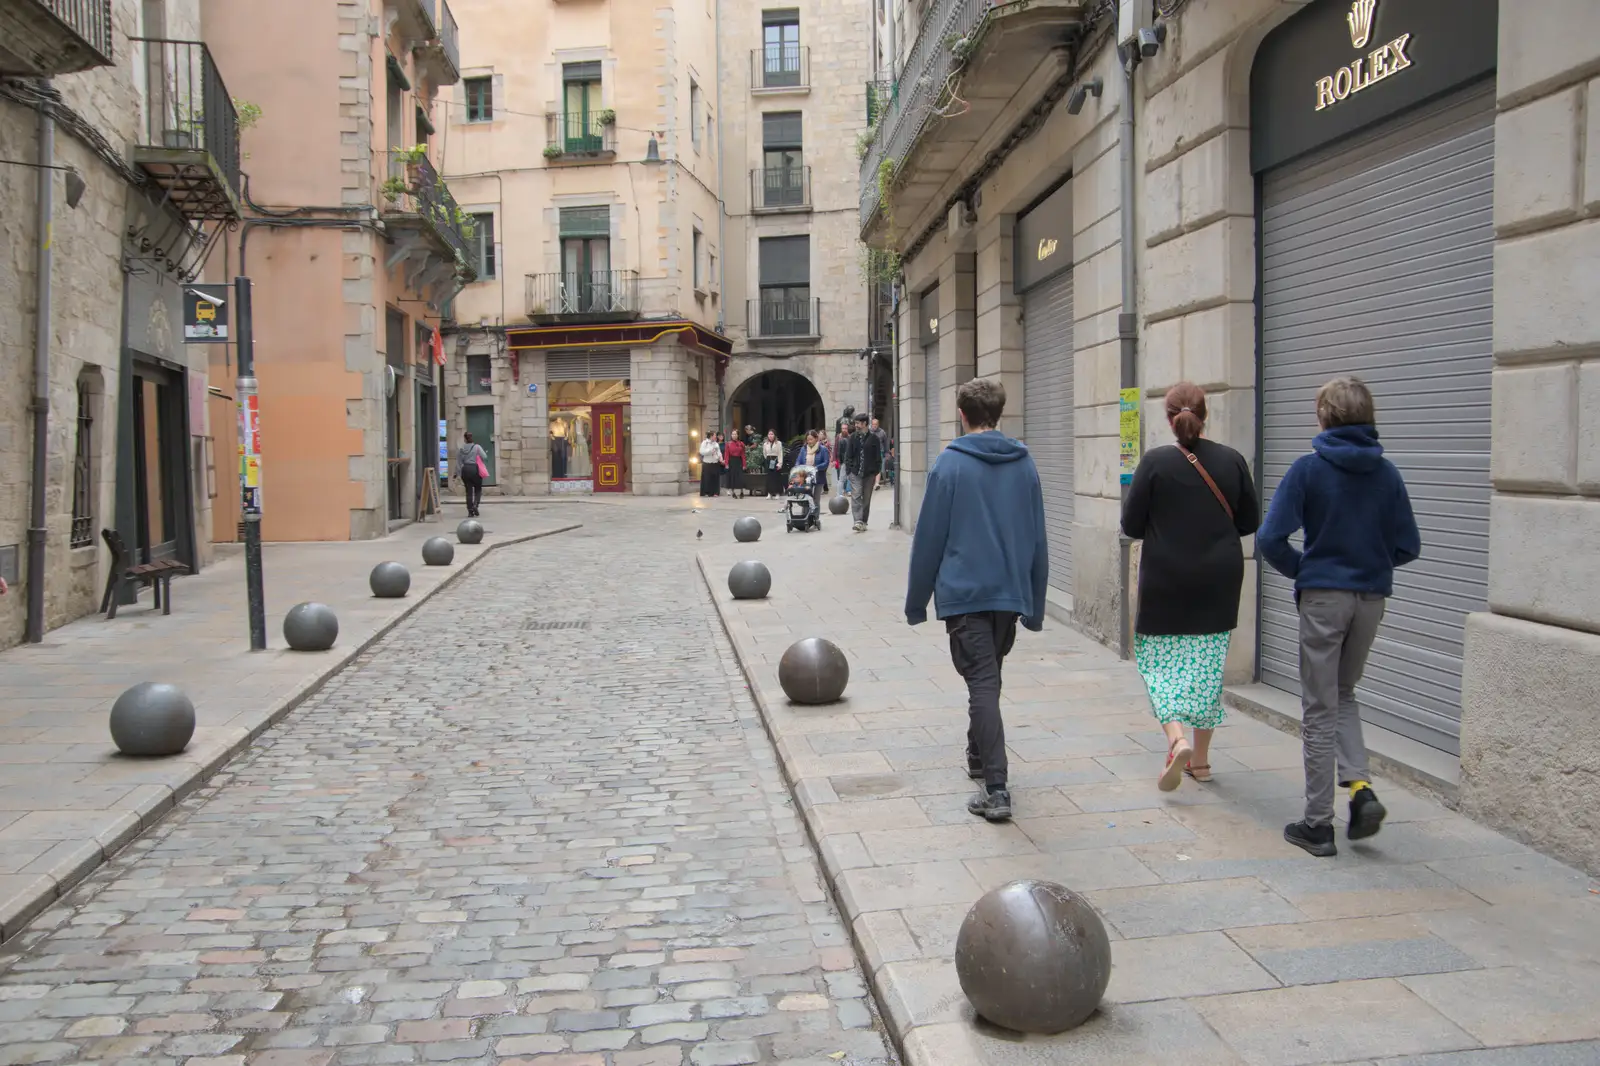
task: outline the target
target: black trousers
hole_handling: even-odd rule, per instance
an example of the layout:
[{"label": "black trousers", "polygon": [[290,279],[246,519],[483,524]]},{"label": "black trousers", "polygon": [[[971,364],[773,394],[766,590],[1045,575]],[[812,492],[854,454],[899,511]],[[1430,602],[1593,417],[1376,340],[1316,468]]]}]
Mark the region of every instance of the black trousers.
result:
[{"label": "black trousers", "polygon": [[466,504],[469,515],[476,515],[479,511],[483,489],[483,480],[474,473],[470,476],[463,474],[462,479],[466,493]]},{"label": "black trousers", "polygon": [[982,765],[985,785],[991,790],[1006,787],[1008,768],[1000,703],[1003,661],[1014,645],[1018,617],[1015,613],[990,611],[960,615],[945,619],[953,664],[967,684],[969,694],[968,759],[973,766]]}]

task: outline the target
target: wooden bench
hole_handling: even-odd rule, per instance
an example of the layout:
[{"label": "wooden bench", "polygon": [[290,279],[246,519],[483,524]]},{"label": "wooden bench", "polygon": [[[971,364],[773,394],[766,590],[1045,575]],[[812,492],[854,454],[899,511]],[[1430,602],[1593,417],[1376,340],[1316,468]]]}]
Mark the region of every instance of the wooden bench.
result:
[{"label": "wooden bench", "polygon": [[171,580],[173,576],[188,573],[188,567],[182,563],[170,560],[141,564],[136,564],[118,532],[108,528],[102,530],[102,537],[111,553],[112,562],[100,609],[110,620],[115,618],[117,611],[118,587],[122,581],[136,581],[153,589],[155,606],[162,608],[163,615],[170,615],[171,601]]}]

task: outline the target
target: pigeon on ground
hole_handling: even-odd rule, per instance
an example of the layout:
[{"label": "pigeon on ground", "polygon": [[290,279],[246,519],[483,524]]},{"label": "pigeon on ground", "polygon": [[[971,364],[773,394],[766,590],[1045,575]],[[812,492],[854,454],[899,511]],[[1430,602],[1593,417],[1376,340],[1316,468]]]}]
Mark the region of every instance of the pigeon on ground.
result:
[{"label": "pigeon on ground", "polygon": [[703,530],[697,530],[697,539],[703,538]]}]

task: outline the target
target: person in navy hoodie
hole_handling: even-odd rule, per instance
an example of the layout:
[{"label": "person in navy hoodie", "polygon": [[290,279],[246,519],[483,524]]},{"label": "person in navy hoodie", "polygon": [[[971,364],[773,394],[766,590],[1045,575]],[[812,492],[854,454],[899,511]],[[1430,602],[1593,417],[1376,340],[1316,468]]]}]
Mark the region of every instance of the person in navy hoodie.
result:
[{"label": "person in navy hoodie", "polygon": [[[1335,783],[1350,790],[1349,840],[1376,835],[1387,812],[1369,784],[1368,762],[1355,692],[1392,591],[1394,569],[1420,557],[1420,536],[1402,476],[1379,445],[1374,400],[1368,387],[1356,377],[1328,381],[1317,393],[1317,416],[1322,432],[1313,440],[1313,453],[1295,460],[1274,495],[1256,541],[1261,554],[1273,568],[1294,581],[1299,620],[1303,753],[1306,787],[1305,819],[1285,827],[1285,839],[1315,856],[1336,855],[1333,826]],[[1300,528],[1305,532],[1303,552],[1289,543],[1289,537]]]},{"label": "person in navy hoodie", "polygon": [[985,784],[968,802],[968,812],[996,823],[1011,819],[1012,809],[1000,705],[1002,663],[1014,644],[1018,620],[1030,631],[1042,630],[1049,567],[1041,484],[1027,447],[995,430],[1007,400],[1001,383],[988,379],[972,379],[958,388],[957,403],[963,434],[946,447],[930,471],[912,546],[905,614],[911,626],[926,622],[929,597],[934,597],[938,619],[945,622],[953,663],[969,688],[969,722],[966,755],[968,776]]}]

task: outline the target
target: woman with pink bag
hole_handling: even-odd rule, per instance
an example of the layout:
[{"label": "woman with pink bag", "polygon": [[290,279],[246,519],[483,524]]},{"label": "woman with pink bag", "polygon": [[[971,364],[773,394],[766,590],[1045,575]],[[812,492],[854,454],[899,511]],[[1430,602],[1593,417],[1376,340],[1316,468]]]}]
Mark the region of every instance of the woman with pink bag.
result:
[{"label": "woman with pink bag", "polygon": [[457,475],[465,485],[468,517],[478,517],[484,483],[487,477],[486,454],[481,446],[473,442],[473,435],[468,431],[464,436],[464,442],[458,453],[458,466]]}]

